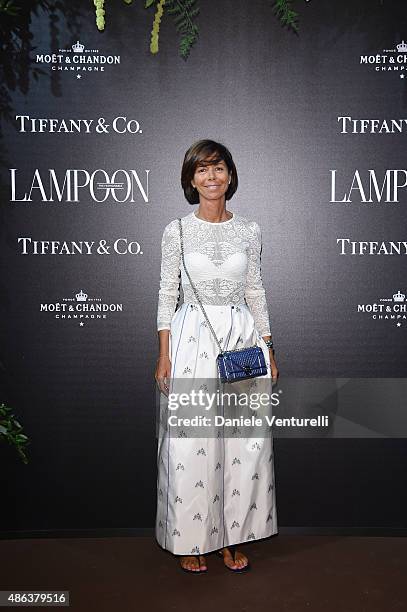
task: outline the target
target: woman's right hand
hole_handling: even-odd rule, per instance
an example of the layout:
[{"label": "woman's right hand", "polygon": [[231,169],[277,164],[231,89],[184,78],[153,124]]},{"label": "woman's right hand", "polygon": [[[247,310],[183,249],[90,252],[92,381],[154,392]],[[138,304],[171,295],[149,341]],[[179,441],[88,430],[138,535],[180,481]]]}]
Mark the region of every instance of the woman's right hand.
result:
[{"label": "woman's right hand", "polygon": [[171,370],[171,362],[168,356],[164,355],[165,356],[158,356],[155,374],[155,379],[160,390],[163,393],[168,397],[169,391],[169,385]]}]

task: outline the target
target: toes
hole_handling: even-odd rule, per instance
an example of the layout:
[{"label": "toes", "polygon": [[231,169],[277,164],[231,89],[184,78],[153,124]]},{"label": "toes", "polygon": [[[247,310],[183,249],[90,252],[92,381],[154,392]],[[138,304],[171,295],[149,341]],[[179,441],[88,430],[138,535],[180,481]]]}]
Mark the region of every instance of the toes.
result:
[{"label": "toes", "polygon": [[199,568],[199,563],[197,558],[193,556],[187,556],[189,557],[184,557],[181,562],[182,567],[190,571],[200,571]]},{"label": "toes", "polygon": [[195,572],[199,572],[199,560],[195,557],[192,558],[192,563],[191,567],[194,571]]},{"label": "toes", "polygon": [[224,551],[223,554],[224,561],[225,565],[226,565],[231,568],[234,569],[237,567],[236,563],[233,559],[232,555],[231,555],[230,551]]},{"label": "toes", "polygon": [[202,554],[199,558],[200,565],[200,569],[202,570],[206,570],[207,569],[205,557]]},{"label": "toes", "polygon": [[241,568],[245,567],[248,563],[248,560],[246,556],[239,552],[236,552],[236,563],[240,569]]},{"label": "toes", "polygon": [[246,567],[248,564],[248,558],[244,554],[239,551],[235,550],[235,561],[229,549],[225,548],[226,549],[221,549],[221,554],[222,552],[224,562],[226,566],[232,569],[240,569]]}]

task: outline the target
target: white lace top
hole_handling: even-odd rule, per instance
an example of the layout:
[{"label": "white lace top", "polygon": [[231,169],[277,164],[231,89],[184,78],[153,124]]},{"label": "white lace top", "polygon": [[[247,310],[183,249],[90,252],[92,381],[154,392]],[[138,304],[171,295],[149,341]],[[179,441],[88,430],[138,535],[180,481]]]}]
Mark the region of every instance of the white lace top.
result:
[{"label": "white lace top", "polygon": [[[270,325],[265,290],[262,283],[260,267],[261,233],[259,225],[235,213],[231,219],[217,223],[210,222],[197,218],[194,211],[182,218],[185,263],[203,305],[208,304],[214,305],[241,304],[246,303],[252,313],[256,327],[261,336],[270,335]],[[162,251],[161,272],[157,318],[157,329],[170,329],[171,320],[179,298],[179,274],[181,269],[181,280],[185,302],[198,303],[183,267],[180,249],[179,223],[176,218],[165,227],[162,239]]]}]

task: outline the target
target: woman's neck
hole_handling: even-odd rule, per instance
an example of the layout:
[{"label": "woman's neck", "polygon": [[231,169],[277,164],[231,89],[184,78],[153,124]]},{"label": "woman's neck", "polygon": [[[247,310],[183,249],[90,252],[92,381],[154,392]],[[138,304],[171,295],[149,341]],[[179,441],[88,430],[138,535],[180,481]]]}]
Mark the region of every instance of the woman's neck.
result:
[{"label": "woman's neck", "polygon": [[226,211],[226,202],[210,202],[206,203],[201,201],[197,210],[194,214],[199,218],[211,222],[215,223],[225,221],[230,219],[233,215],[228,211]]}]

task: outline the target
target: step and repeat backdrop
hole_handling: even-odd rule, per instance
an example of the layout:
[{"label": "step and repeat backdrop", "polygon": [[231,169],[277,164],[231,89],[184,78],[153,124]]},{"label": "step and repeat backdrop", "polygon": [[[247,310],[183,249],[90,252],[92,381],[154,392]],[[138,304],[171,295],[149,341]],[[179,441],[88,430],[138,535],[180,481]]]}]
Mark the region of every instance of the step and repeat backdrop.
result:
[{"label": "step and repeat backdrop", "polygon": [[29,440],[26,464],[3,436],[0,444],[3,535],[52,532],[58,534],[153,529],[156,503],[156,391],[154,372],[158,349],[156,319],[163,228],[173,219],[193,211],[181,190],[180,175],[184,153],[197,139],[208,138],[224,143],[233,154],[240,184],[227,209],[258,222],[262,230],[262,275],[267,294],[282,393],[288,407],[331,415],[329,428],[295,429],[274,432],[279,529],[405,530],[407,447],[406,391],[407,347],[407,169],[404,150],[407,134],[407,15],[402,2],[297,0],[298,30],[282,25],[269,0],[201,0],[190,7],[200,8],[184,38],[165,3],[107,2],[96,18],[94,2],[31,2],[3,21],[1,54],[1,282],[0,403],[10,407]]}]

